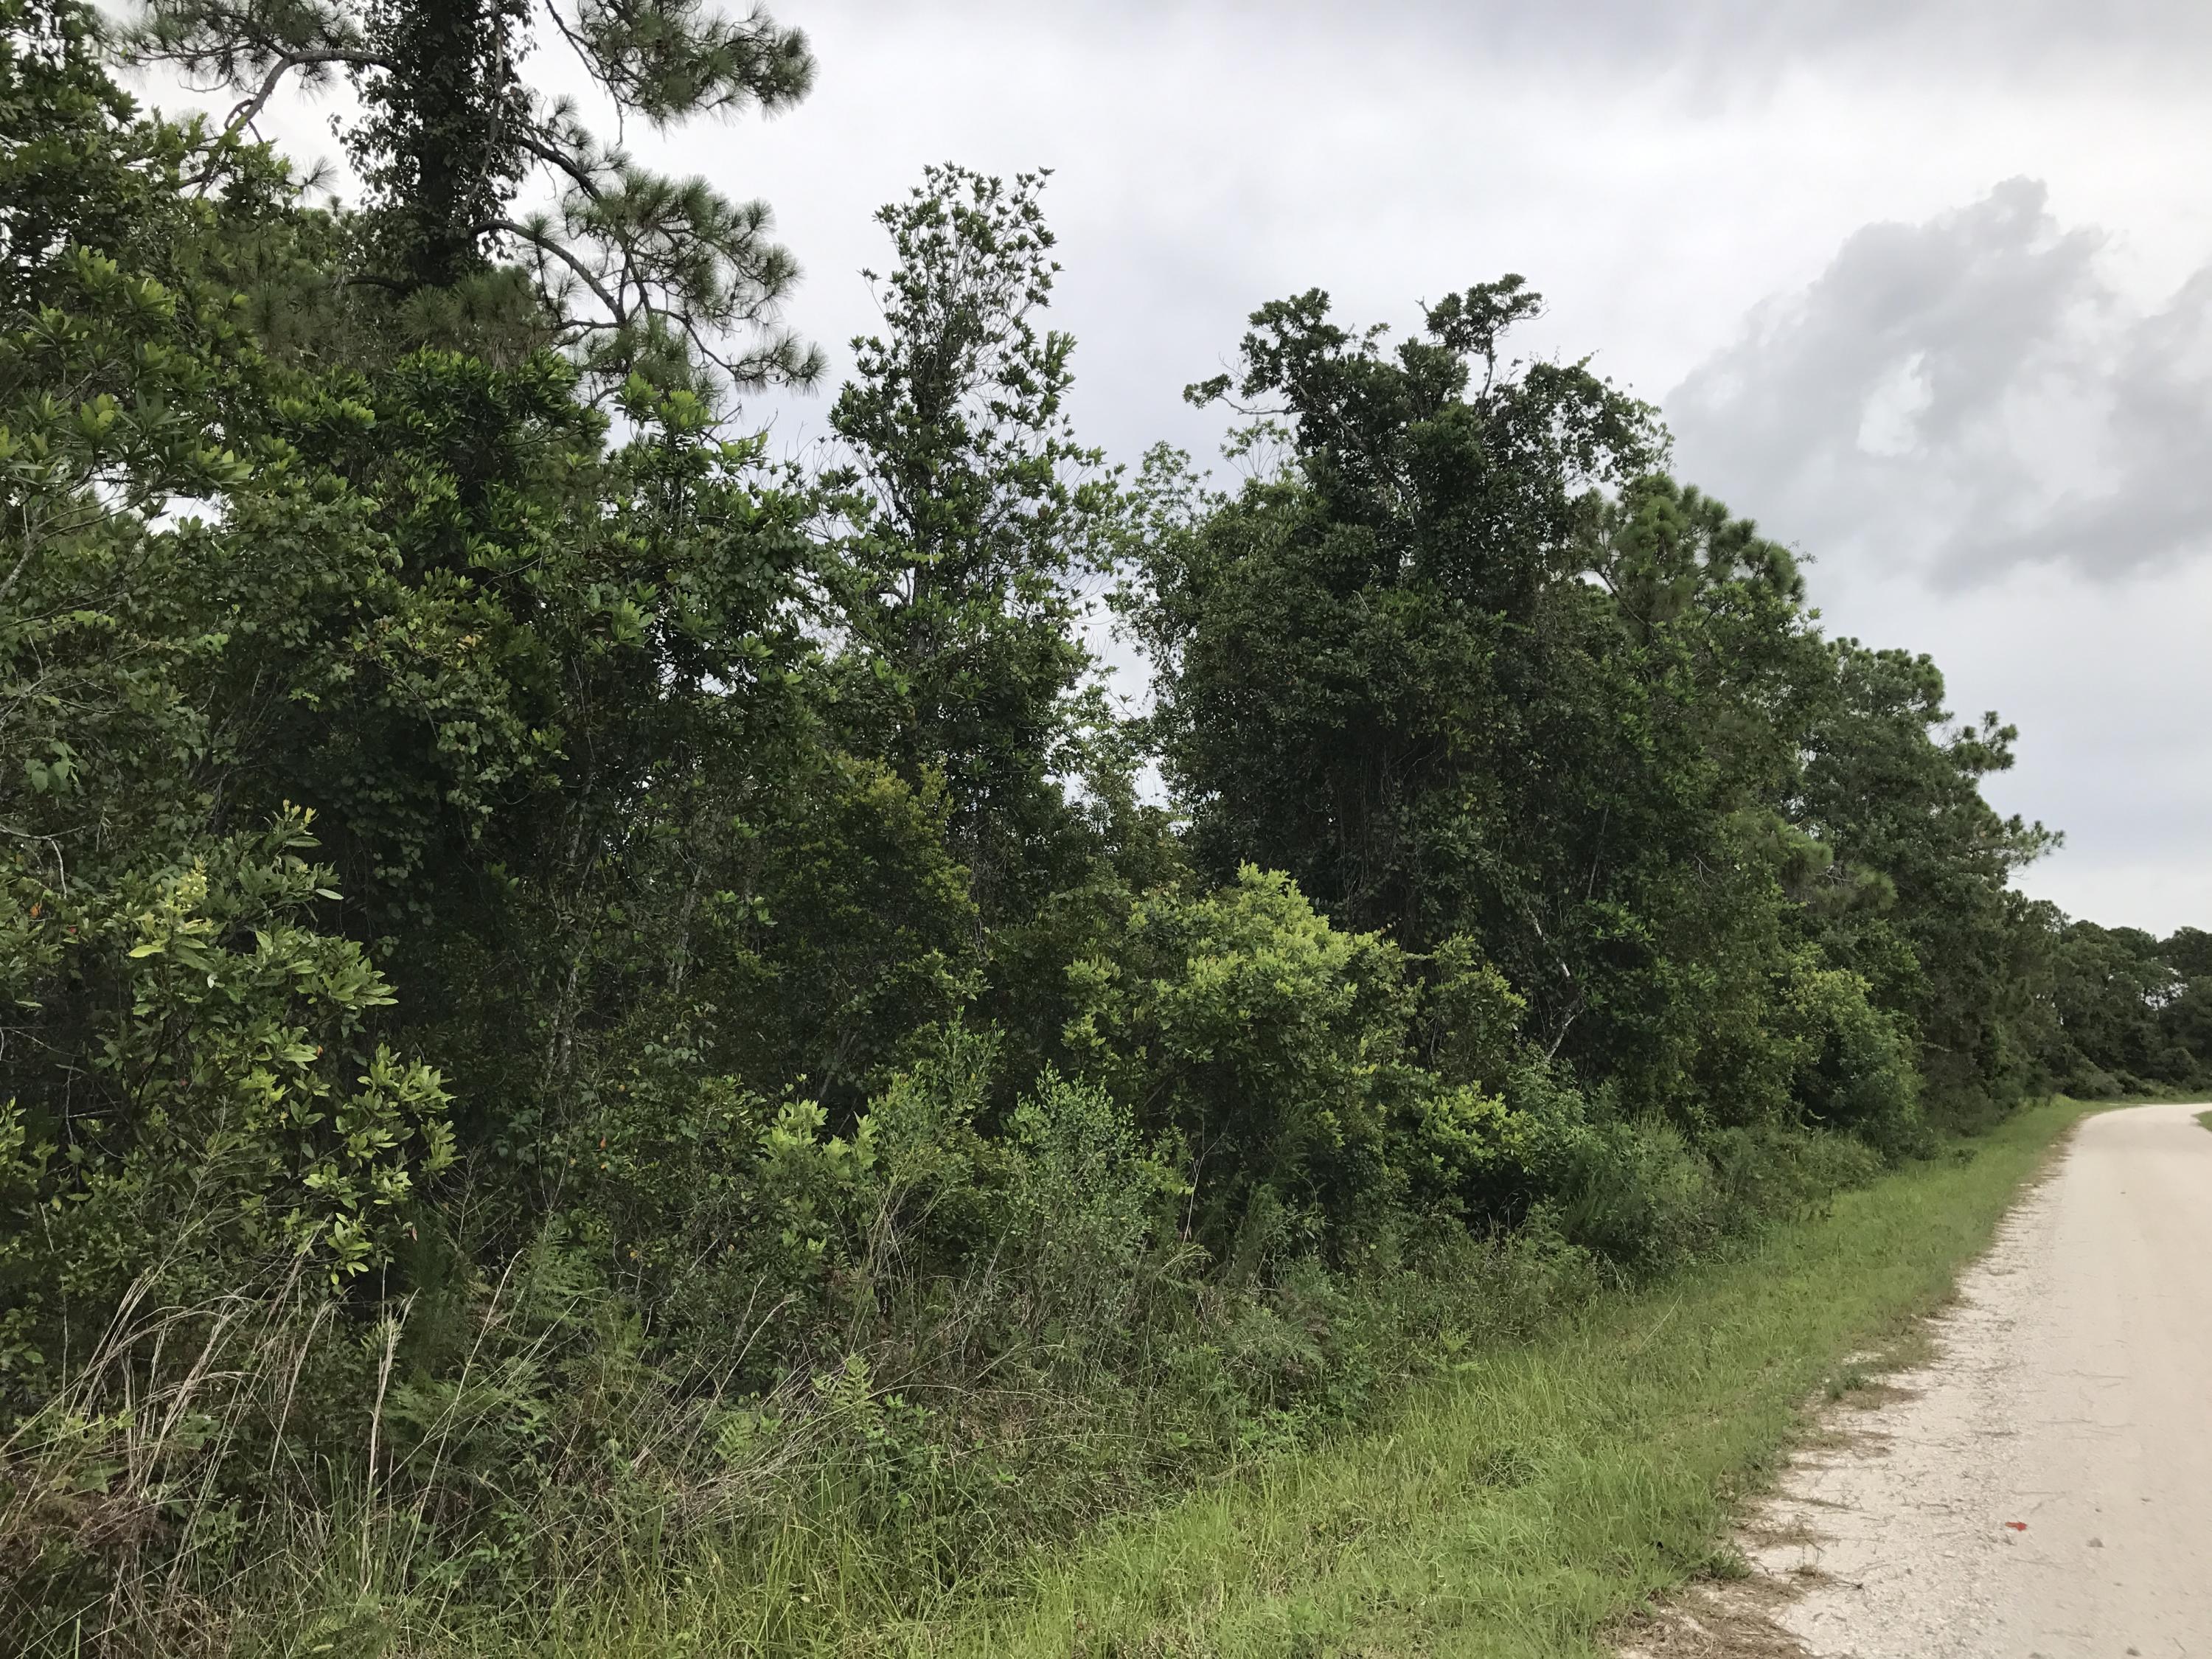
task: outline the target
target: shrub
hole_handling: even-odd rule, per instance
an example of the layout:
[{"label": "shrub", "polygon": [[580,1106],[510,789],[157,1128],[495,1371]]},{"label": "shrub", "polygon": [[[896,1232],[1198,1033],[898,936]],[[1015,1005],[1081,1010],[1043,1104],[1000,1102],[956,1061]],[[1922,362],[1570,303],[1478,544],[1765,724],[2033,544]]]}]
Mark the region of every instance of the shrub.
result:
[{"label": "shrub", "polygon": [[1143,1143],[1128,1109],[1096,1085],[1066,1080],[1048,1072],[1017,1109],[1012,1121],[1009,1205],[1015,1269],[1023,1280],[1025,1312],[1032,1332],[1060,1346],[1094,1353],[1121,1347],[1131,1328],[1147,1262],[1158,1254],[1189,1189],[1169,1159]]},{"label": "shrub", "polygon": [[43,1044],[11,1076],[17,1093],[0,1110],[15,1197],[10,1226],[0,1237],[0,1276],[15,1333],[11,1369],[21,1376],[89,1347],[125,1293],[155,1304],[227,1294],[288,1257],[335,1290],[388,1263],[411,1222],[419,1184],[453,1160],[438,1073],[368,1039],[366,1021],[394,994],[357,945],[316,931],[305,919],[332,878],[300,856],[313,845],[306,813],[293,812],[261,834],[194,843],[174,862],[49,892],[38,904],[58,946],[13,1000],[35,1009]]},{"label": "shrub", "polygon": [[1199,898],[1164,892],[1137,903],[1110,957],[1091,957],[1071,968],[1079,1012],[1063,1035],[1079,1075],[1128,1107],[1143,1133],[1174,1137],[1191,1173],[1188,1230],[1193,1238],[1249,1273],[1270,1254],[1316,1246],[1333,1228],[1367,1217],[1388,1191],[1387,1130],[1391,1072],[1401,1060],[1415,1002],[1401,951],[1378,935],[1341,933],[1310,906],[1287,877],[1246,866],[1233,884]]},{"label": "shrub", "polygon": [[1866,981],[1855,973],[1814,966],[1808,957],[1796,962],[1787,978],[1783,1025],[1796,1039],[1799,1054],[1791,1091],[1807,1123],[1855,1135],[1886,1153],[1899,1154],[1919,1146],[1927,1136],[1921,1115],[1919,1077],[1913,1063],[1911,1038],[1900,1017],[1874,1006]]},{"label": "shrub", "polygon": [[1586,1248],[1631,1278],[1650,1278],[1703,1254],[1720,1239],[1723,1222],[1720,1189],[1711,1166],[1676,1127],[1658,1119],[1600,1121],[1564,1144],[1537,1220],[1571,1243]]}]

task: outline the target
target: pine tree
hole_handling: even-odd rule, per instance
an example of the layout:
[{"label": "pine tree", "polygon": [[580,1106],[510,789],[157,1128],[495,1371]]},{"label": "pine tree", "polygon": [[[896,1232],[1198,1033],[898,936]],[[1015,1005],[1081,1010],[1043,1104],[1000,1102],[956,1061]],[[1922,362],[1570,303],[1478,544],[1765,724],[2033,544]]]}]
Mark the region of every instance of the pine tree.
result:
[{"label": "pine tree", "polygon": [[[772,240],[767,206],[728,199],[702,179],[659,175],[592,133],[573,101],[540,95],[524,74],[535,21],[530,0],[373,0],[363,9],[337,0],[149,0],[125,45],[134,62],[169,64],[198,81],[240,92],[222,136],[246,133],[279,94],[313,93],[342,72],[351,79],[364,110],[344,136],[367,191],[354,287],[386,290],[409,301],[526,274],[540,320],[605,383],[641,371],[658,383],[696,383],[718,376],[739,390],[816,377],[822,360],[775,320],[799,271],[789,253]],[[739,20],[725,17],[706,0],[571,0],[547,8],[554,29],[619,110],[659,128],[701,116],[787,109],[810,89],[814,65],[805,38],[757,7]],[[524,212],[517,204],[540,180],[551,187],[551,208]]]}]

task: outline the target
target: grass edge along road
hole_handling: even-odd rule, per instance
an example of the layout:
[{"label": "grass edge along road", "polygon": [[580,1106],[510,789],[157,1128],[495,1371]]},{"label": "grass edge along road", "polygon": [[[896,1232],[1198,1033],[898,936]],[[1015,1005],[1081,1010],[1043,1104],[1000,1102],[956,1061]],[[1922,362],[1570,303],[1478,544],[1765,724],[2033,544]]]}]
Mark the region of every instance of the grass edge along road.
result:
[{"label": "grass edge along road", "polygon": [[963,1631],[915,1632],[914,1651],[1067,1656],[1585,1655],[1607,1652],[1607,1629],[1662,1589],[1729,1563],[1725,1536],[1739,1497],[1765,1483],[1814,1391],[1851,1355],[1899,1344],[1943,1300],[2061,1134],[2090,1108],[2063,1101],[2024,1112],[1984,1137],[1838,1198],[1823,1216],[1778,1228],[1751,1249],[1642,1291],[1607,1297],[1546,1340],[1474,1358],[1454,1382],[1414,1400],[1390,1432],[1352,1438],[1123,1525],[1042,1573],[1024,1603],[979,1608]]},{"label": "grass edge along road", "polygon": [[1384,1430],[1352,1434],[1158,1508],[1121,1516],[1074,1546],[1038,1549],[1025,1571],[969,1581],[944,1602],[886,1627],[883,1611],[896,1596],[859,1549],[825,1577],[807,1566],[807,1540],[787,1535],[793,1560],[702,1563],[673,1583],[646,1571],[628,1594],[582,1592],[519,1650],[490,1629],[459,1629],[434,1652],[556,1659],[659,1659],[668,1653],[866,1655],[917,1659],[1166,1659],[1474,1655],[1607,1655],[1607,1631],[1665,1589],[1730,1565],[1727,1538],[1738,1498],[1765,1483],[1808,1400],[1869,1351],[1907,1357],[1919,1318],[1939,1306],[2063,1133],[2094,1107],[2063,1100],[2021,1112],[1989,1133],[1835,1197],[1819,1216],[1778,1226],[1728,1255],[1637,1291],[1607,1293],[1533,1340],[1475,1352],[1449,1381],[1415,1387]]}]

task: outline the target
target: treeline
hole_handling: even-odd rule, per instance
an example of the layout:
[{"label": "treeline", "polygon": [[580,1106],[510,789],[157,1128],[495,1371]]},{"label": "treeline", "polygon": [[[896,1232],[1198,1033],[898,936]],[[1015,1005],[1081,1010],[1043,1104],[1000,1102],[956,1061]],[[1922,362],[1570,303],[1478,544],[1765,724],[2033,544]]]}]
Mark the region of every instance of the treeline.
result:
[{"label": "treeline", "polygon": [[2212,1089],[2212,933],[2184,927],[2163,940],[2138,928],[2106,928],[2087,921],[2069,921],[2058,927],[2052,967],[2051,1001],[2060,1035],[2050,1058],[2057,1083],[2067,1093],[2086,1100]]},{"label": "treeline", "polygon": [[[880,332],[857,343],[820,464],[779,463],[737,414],[745,392],[821,373],[773,317],[796,271],[758,208],[647,172],[528,86],[520,4],[158,3],[119,44],[76,0],[0,0],[0,1626],[12,1651],[260,1651],[297,1639],[427,1647],[465,1606],[519,1621],[617,1561],[672,1583],[710,1553],[745,1562],[794,1642],[793,1516],[912,1598],[1145,1492],[1357,1418],[1398,1378],[1613,1276],[1654,1274],[2059,1083],[2108,1092],[2203,1079],[2212,1052],[2207,942],[2069,926],[2008,884],[2050,837],[1983,800],[2013,730],[1952,719],[1929,660],[1823,635],[1791,555],[1666,472],[1656,414],[1587,370],[1510,353],[1538,298],[1514,276],[1444,298],[1397,344],[1305,294],[1255,313],[1237,374],[1190,390],[1246,410],[1244,485],[1224,491],[1172,452],[1121,473],[1073,432],[1042,184],[939,167],[887,209]],[[560,32],[617,104],[659,123],[798,99],[812,66],[795,32],[696,4],[581,2]],[[321,207],[250,121],[302,77],[351,75],[361,200]],[[116,46],[241,88],[228,124],[142,113],[106,67]],[[1105,592],[1157,672],[1152,711],[1119,717],[1085,644],[1087,595]]]}]

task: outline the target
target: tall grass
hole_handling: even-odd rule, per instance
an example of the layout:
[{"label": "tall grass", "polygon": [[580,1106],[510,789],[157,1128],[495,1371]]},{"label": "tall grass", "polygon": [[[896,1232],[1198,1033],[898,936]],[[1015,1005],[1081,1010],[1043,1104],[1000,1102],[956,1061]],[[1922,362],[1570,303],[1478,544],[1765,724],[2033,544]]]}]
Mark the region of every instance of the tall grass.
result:
[{"label": "tall grass", "polygon": [[[1960,1267],[1985,1245],[2013,1197],[2082,1108],[2063,1101],[2019,1115],[1988,1137],[1837,1198],[1832,1208],[1653,1287],[1601,1295],[1534,1343],[1478,1352],[1397,1418],[1388,1433],[1346,1442],[1205,1493],[1047,1565],[1019,1595],[975,1606],[945,1635],[894,1650],[1014,1654],[1595,1656],[1614,1622],[1672,1583],[1729,1565],[1725,1534],[1735,1499],[1769,1478],[1803,1402],[1848,1355],[1910,1341],[1914,1322],[1945,1300]],[[593,1654],[641,1651],[601,1642]]]},{"label": "tall grass", "polygon": [[1021,1656],[1599,1655],[1614,1623],[1668,1584],[1731,1565],[1724,1534],[1736,1498],[1767,1478],[1804,1402],[1846,1356],[1909,1339],[2080,1109],[2062,1103],[2021,1115],[1989,1137],[1837,1197],[1737,1249],[1652,1285],[1601,1288],[1519,1334],[1441,1335],[1435,1366],[1363,1431],[1243,1459],[1183,1499],[1118,1517],[1077,1544],[1021,1552],[999,1571],[913,1595],[884,1546],[839,1522],[833,1503],[793,1514],[771,1540],[702,1557],[681,1577],[639,1560],[525,1632],[472,1625],[447,1632],[441,1654],[638,1659],[657,1654]]},{"label": "tall grass", "polygon": [[[674,1374],[542,1253],[484,1289],[441,1374],[408,1372],[410,1304],[337,1345],[328,1307],[294,1279],[215,1308],[131,1310],[74,1386],[0,1449],[0,1552],[16,1603],[0,1624],[27,1652],[464,1656],[1300,1651],[1301,1631],[1364,1628],[1446,1629],[1473,1583],[1544,1630],[1573,1631],[1704,1559],[1728,1491],[1837,1352],[1928,1303],[1981,1237],[2065,1109],[2027,1115],[1976,1148],[1835,1195],[1869,1165],[1821,1140],[1736,1146],[1698,1174],[1635,1158],[1597,1172],[1577,1204],[1656,1206],[1647,1222],[1705,1265],[1636,1277],[1565,1234],[1563,1213],[1488,1241],[1440,1234],[1358,1264],[1296,1264],[1265,1285],[1231,1285],[1160,1259],[1136,1298],[1094,1298],[1121,1323],[1110,1332],[1008,1315],[988,1284],[939,1285],[842,1356],[740,1396],[703,1370]],[[99,1601],[58,1598],[72,1550],[105,1562]],[[367,1413],[319,1423],[301,1407],[341,1385],[373,1402]],[[254,1458],[256,1494],[216,1479]],[[155,1351],[194,1344],[182,1371]]]}]

